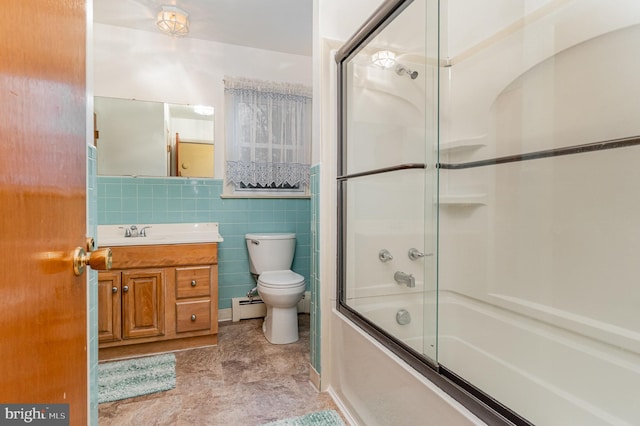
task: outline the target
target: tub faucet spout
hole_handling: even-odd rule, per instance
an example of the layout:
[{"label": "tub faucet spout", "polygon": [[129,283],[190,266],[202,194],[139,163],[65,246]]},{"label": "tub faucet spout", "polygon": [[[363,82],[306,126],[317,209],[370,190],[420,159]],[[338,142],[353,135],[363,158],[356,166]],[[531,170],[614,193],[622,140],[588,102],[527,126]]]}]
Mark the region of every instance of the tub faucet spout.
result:
[{"label": "tub faucet spout", "polygon": [[415,279],[413,275],[405,273],[406,272],[397,271],[394,275],[394,279],[397,283],[402,285],[403,284],[410,288],[414,288],[415,286]]}]

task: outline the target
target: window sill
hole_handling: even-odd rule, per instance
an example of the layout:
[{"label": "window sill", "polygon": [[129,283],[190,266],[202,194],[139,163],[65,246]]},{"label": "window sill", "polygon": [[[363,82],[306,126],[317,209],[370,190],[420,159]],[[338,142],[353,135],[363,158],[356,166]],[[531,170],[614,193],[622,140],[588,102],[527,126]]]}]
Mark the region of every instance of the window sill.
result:
[{"label": "window sill", "polygon": [[307,199],[311,198],[311,194],[282,194],[284,193],[276,194],[267,194],[249,193],[244,194],[221,194],[220,198],[238,199],[239,198],[252,198],[275,199],[282,199],[286,198],[297,199]]}]

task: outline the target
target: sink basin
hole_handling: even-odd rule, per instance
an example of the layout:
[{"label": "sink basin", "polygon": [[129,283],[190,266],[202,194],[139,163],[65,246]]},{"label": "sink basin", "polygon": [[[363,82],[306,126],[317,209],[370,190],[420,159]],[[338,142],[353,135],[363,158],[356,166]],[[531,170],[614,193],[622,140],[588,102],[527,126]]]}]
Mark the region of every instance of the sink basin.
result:
[{"label": "sink basin", "polygon": [[99,225],[98,229],[97,242],[99,247],[142,245],[173,244],[204,243],[217,243],[223,241],[218,229],[218,223],[179,223],[175,224],[135,224],[139,231],[144,227],[149,227],[145,230],[146,236],[130,237],[125,237],[125,231],[132,225]]}]

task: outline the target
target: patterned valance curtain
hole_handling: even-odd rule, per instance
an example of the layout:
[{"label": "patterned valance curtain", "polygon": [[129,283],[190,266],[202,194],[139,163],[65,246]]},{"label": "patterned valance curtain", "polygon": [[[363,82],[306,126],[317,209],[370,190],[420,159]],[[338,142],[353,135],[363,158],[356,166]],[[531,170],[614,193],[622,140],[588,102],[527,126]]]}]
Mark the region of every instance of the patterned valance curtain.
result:
[{"label": "patterned valance curtain", "polygon": [[226,180],[238,187],[242,186],[254,188],[288,188],[309,186],[311,135],[311,88],[300,85],[225,77],[226,139]]}]

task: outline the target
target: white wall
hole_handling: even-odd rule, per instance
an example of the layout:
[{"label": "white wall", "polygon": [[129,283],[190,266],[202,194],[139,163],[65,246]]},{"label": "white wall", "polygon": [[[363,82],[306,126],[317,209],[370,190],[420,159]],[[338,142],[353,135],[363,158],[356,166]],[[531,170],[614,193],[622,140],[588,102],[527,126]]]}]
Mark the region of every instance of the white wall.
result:
[{"label": "white wall", "polygon": [[229,76],[312,85],[312,57],[295,55],[212,42],[190,38],[173,38],[159,33],[127,29],[101,24],[94,24],[94,95],[120,98],[156,101],[178,104],[200,104],[213,106],[215,111],[215,133],[216,153],[215,178],[223,178],[224,148],[224,95],[223,76]]}]

